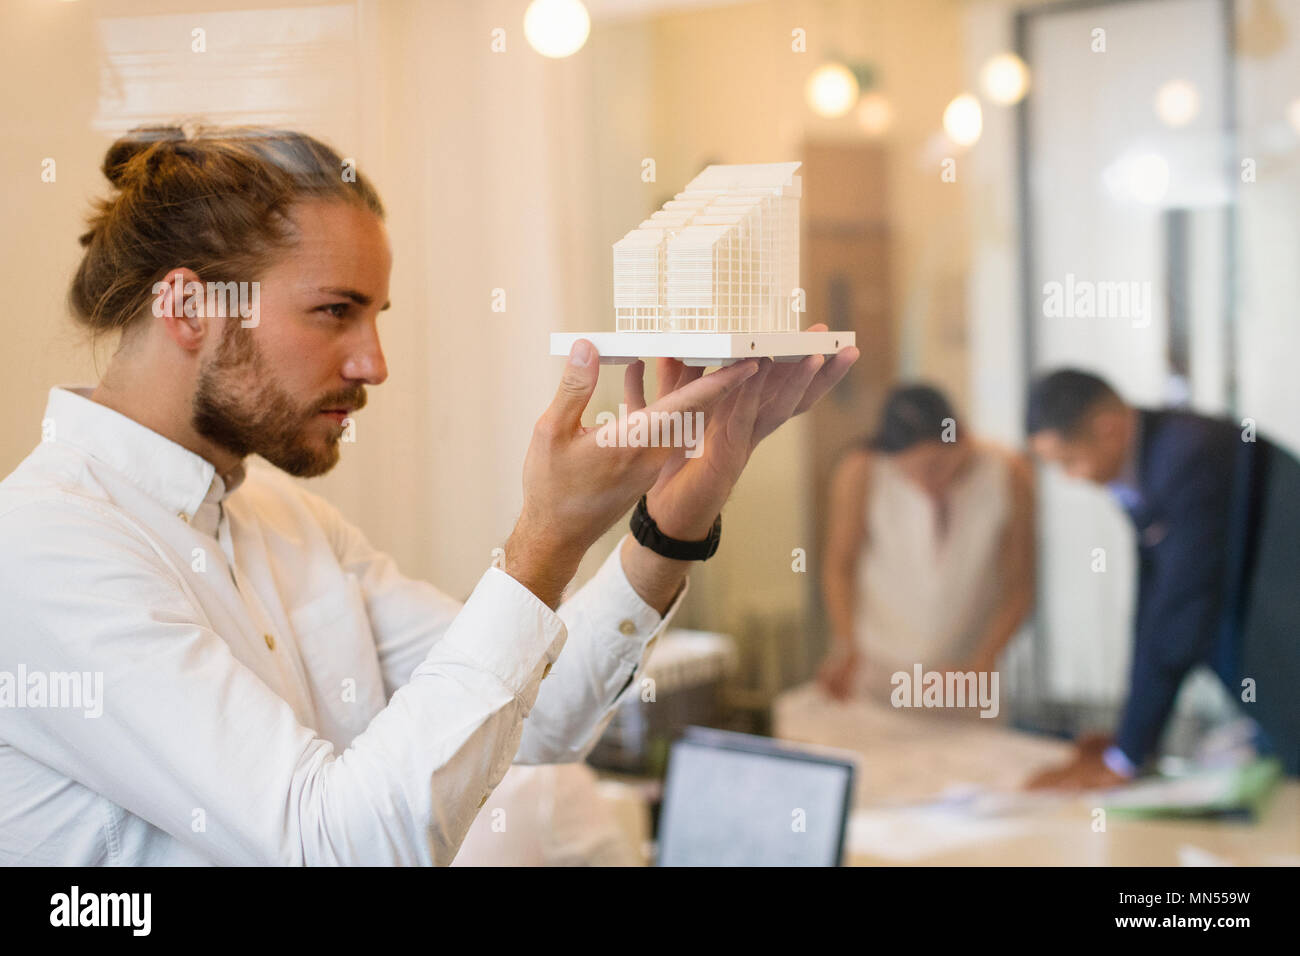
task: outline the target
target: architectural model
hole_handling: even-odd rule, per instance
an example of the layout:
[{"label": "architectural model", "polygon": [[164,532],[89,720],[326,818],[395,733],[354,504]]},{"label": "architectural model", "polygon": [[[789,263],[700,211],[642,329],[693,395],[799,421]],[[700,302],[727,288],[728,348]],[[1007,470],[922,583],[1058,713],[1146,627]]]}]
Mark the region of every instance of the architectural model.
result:
[{"label": "architectural model", "polygon": [[625,364],[643,357],[675,357],[690,365],[726,365],[747,357],[767,357],[791,362],[813,353],[832,353],[855,342],[853,332],[800,332],[804,296],[799,284],[799,204],[802,180],[795,174],[800,162],[709,166],[659,210],[613,245],[614,297],[616,332],[552,333],[551,355],[567,355],[575,339],[586,338],[595,345],[603,363]]}]

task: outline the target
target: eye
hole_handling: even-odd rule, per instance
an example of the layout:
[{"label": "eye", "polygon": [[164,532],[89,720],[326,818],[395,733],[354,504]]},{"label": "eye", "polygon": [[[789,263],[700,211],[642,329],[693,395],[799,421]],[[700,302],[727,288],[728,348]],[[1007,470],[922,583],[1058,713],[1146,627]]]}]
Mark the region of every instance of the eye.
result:
[{"label": "eye", "polygon": [[345,318],[352,303],[344,302],[338,302],[319,307],[317,311],[321,311],[326,312],[336,318]]}]

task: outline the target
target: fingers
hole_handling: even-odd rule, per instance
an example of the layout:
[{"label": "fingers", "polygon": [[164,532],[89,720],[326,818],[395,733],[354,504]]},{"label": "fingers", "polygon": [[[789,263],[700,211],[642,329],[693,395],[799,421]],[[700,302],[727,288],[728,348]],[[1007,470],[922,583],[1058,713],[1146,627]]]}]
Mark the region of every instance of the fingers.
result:
[{"label": "fingers", "polygon": [[705,372],[704,366],[688,366],[682,363],[681,371],[674,384],[674,389],[681,388],[699,379]]},{"label": "fingers", "polygon": [[727,439],[740,444],[748,444],[753,432],[754,423],[765,389],[765,385],[776,363],[771,359],[761,360],[760,369],[744,387],[738,390],[734,412],[728,419]]},{"label": "fingers", "polygon": [[1023,788],[1030,791],[1037,790],[1050,789],[1055,786],[1060,775],[1060,771],[1057,768],[1035,774],[1023,784]]},{"label": "fingers", "polygon": [[758,361],[748,359],[707,375],[701,375],[660,398],[648,410],[657,411],[691,413],[711,408],[758,371]]},{"label": "fingers", "polygon": [[543,417],[551,420],[551,426],[569,433],[581,429],[581,418],[597,384],[599,373],[599,356],[593,344],[587,339],[578,339],[573,345],[554,399]]},{"label": "fingers", "polygon": [[791,417],[801,414],[814,404],[841,380],[860,355],[859,350],[852,345],[842,349],[818,371],[794,410]]},{"label": "fingers", "polygon": [[629,364],[625,372],[624,393],[624,399],[629,411],[636,411],[645,408],[644,378],[645,364],[641,359]]},{"label": "fingers", "polygon": [[760,406],[755,428],[755,440],[761,440],[790,418],[816,375],[825,363],[825,357],[819,354],[807,356],[798,363],[786,364],[772,372],[767,382],[767,397]]},{"label": "fingers", "polygon": [[657,398],[661,398],[675,389],[682,370],[686,368],[685,363],[670,357],[660,357],[657,361],[657,373],[658,389]]},{"label": "fingers", "polygon": [[753,388],[759,373],[750,379],[740,388],[733,390],[712,408],[708,416],[705,431],[705,442],[708,447],[714,447],[717,442],[727,443],[734,440],[734,430],[733,422],[736,416],[737,405],[745,391]]},{"label": "fingers", "polygon": [[1063,766],[1053,767],[1035,774],[1024,785],[1025,790],[1045,790],[1070,789],[1072,784],[1073,764],[1068,764]]}]

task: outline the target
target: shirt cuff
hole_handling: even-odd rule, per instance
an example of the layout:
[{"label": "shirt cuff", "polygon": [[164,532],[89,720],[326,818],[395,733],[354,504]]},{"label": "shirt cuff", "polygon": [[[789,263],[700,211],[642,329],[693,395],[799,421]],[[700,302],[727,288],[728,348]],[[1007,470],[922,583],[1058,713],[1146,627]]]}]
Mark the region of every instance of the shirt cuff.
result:
[{"label": "shirt cuff", "polygon": [[1138,768],[1124,753],[1119,747],[1112,745],[1105,749],[1102,755],[1103,762],[1113,773],[1130,780],[1137,775]]},{"label": "shirt cuff", "polygon": [[590,602],[583,610],[592,617],[595,633],[612,635],[607,650],[628,664],[639,666],[647,650],[667,627],[689,590],[689,575],[684,577],[681,588],[663,615],[644,601],[627,578],[621,559],[623,543],[629,535],[624,534],[584,590],[601,595],[601,600]]},{"label": "shirt cuff", "polygon": [[442,639],[434,645],[421,667],[436,661],[455,660],[469,664],[494,675],[516,696],[532,707],[540,682],[560,654],[568,635],[565,622],[525,586],[500,568],[490,567],[481,578]]}]

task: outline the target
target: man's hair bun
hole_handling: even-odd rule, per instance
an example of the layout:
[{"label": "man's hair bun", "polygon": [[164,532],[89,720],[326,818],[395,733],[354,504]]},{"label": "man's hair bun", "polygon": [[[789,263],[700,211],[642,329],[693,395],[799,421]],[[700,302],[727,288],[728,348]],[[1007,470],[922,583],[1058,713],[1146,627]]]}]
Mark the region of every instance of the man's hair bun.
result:
[{"label": "man's hair bun", "polygon": [[326,144],[303,132],[259,127],[217,127],[185,122],[132,129],[109,147],[101,169],[115,188],[114,194],[94,202],[81,243],[85,253],[70,286],[69,299],[74,317],[93,334],[134,327],[149,315],[154,285],[176,267],[187,267],[205,282],[256,281],[276,255],[291,246],[295,237],[290,209],[300,201],[348,202],[384,217],[383,205],[368,179]]},{"label": "man's hair bun", "polygon": [[114,186],[120,189],[128,185],[147,169],[147,161],[140,158],[161,143],[185,142],[186,135],[182,127],[167,125],[137,127],[114,142],[106,152],[102,167],[103,173]]}]

